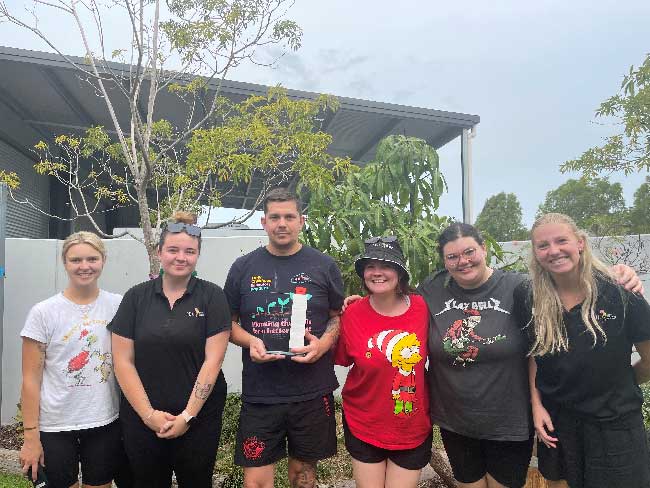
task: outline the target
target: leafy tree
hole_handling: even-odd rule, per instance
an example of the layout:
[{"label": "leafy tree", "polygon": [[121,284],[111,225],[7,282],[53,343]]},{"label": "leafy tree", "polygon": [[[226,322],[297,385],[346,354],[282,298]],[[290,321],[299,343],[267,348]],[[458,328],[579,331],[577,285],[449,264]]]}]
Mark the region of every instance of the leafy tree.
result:
[{"label": "leafy tree", "polygon": [[650,177],[646,176],[645,181],[635,192],[633,205],[629,211],[629,218],[631,226],[631,233],[646,234],[650,233]]},{"label": "leafy tree", "polygon": [[[108,199],[114,207],[136,202],[152,274],[159,268],[155,246],[161,223],[172,209],[196,206],[203,196],[211,203],[218,202],[221,194],[206,182],[222,181],[232,176],[241,181],[249,180],[255,164],[264,160],[265,164],[285,169],[290,156],[280,156],[278,150],[282,144],[276,121],[264,122],[260,100],[248,101],[239,109],[227,103],[220,95],[221,84],[230,69],[246,61],[254,61],[255,49],[261,46],[278,45],[291,49],[300,47],[302,32],[296,23],[285,18],[291,0],[151,0],[144,2],[137,0],[33,0],[25,13],[17,13],[0,0],[0,21],[8,21],[28,30],[45,42],[75,69],[80,79],[91,84],[104,103],[112,124],[106,128],[93,128],[81,137],[60,136],[51,144],[39,143],[37,149],[42,157],[37,170],[72,183],[70,204],[73,209],[72,219],[87,217],[98,233],[108,238],[93,217],[96,210],[108,211],[93,200]],[[79,33],[85,60],[83,64],[64,54],[43,29],[38,17],[46,14],[56,18],[56,29]],[[175,127],[167,121],[155,117],[158,96],[166,90],[176,94],[186,107],[187,115],[183,127]],[[191,164],[183,165],[188,139],[209,138],[217,154],[227,154],[227,162],[198,159],[198,149],[189,149]],[[109,18],[112,25],[125,27],[120,38],[124,46],[107,46],[103,28]],[[270,97],[279,120],[295,114],[285,111],[294,106],[285,98]],[[230,133],[221,130],[222,142],[214,141],[216,132],[201,134],[194,131],[221,124],[231,119]],[[325,174],[327,170],[308,169],[303,156],[293,156],[299,174]],[[259,151],[265,137],[276,138],[277,148]],[[237,148],[246,130],[257,139]],[[319,134],[320,143],[311,142],[318,152],[327,138]],[[3,174],[4,179],[15,188],[15,175]],[[54,159],[53,145],[62,151],[62,158]],[[304,126],[316,120],[299,114]],[[315,105],[322,109],[331,103],[318,100]],[[281,154],[292,154],[294,147],[289,144]],[[128,107],[128,116],[118,112],[118,107]],[[126,68],[117,67],[112,61],[128,63]],[[169,63],[176,63],[177,71],[168,69]],[[305,106],[295,106],[298,111],[305,111]],[[237,128],[237,121],[249,126]],[[256,129],[253,119],[263,126]],[[115,132],[114,141],[106,135]],[[315,158],[325,159],[321,152]],[[85,159],[91,159],[89,170]]]},{"label": "leafy tree", "polygon": [[304,236],[307,243],[334,257],[341,269],[348,293],[360,291],[360,281],[354,270],[354,260],[363,250],[363,241],[372,236],[397,235],[407,258],[413,284],[417,283],[436,268],[438,261],[435,241],[438,234],[449,222],[448,217],[439,217],[435,212],[445,186],[436,151],[423,140],[399,135],[387,137],[379,143],[375,160],[342,178],[335,186],[319,186],[312,191],[307,211],[308,217]]},{"label": "leafy tree", "polygon": [[[435,150],[422,139],[394,134],[382,140],[378,146],[375,160],[341,178],[334,186],[320,185],[312,190],[307,211],[308,218],[303,236],[308,244],[334,257],[342,272],[347,293],[360,292],[360,281],[354,269],[354,261],[363,250],[364,239],[375,236],[394,235],[398,237],[406,257],[412,284],[416,285],[433,272],[442,267],[437,251],[437,236],[451,222],[450,218],[436,214],[441,196],[447,187],[440,170],[438,156]],[[502,253],[495,241],[489,240],[490,251],[501,259]]]},{"label": "leafy tree", "polygon": [[606,178],[583,178],[576,180],[571,178],[554,190],[548,192],[544,201],[538,209],[537,215],[552,212],[564,213],[572,217],[578,226],[597,235],[606,235],[619,234],[628,227],[625,203],[622,193],[622,186],[618,183],[610,183]]},{"label": "leafy tree", "polygon": [[619,121],[622,128],[621,132],[607,138],[603,146],[589,149],[577,159],[565,162],[561,167],[561,172],[574,171],[580,171],[585,177],[592,177],[603,173],[607,174],[613,171],[623,171],[626,175],[633,172],[650,170],[650,53],[639,68],[631,67],[628,74],[624,76],[619,93],[604,101],[596,111],[596,118],[614,118]]},{"label": "leafy tree", "polygon": [[487,199],[482,209],[475,222],[476,227],[483,232],[488,234],[498,241],[524,240],[528,238],[528,234],[522,220],[522,210],[519,201],[514,193],[508,193],[502,192]]}]

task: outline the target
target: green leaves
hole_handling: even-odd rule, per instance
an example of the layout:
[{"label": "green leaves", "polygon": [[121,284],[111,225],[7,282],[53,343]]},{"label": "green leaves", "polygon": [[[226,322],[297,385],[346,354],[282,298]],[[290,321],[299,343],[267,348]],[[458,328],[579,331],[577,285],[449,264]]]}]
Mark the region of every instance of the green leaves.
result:
[{"label": "green leaves", "polygon": [[522,222],[522,210],[519,201],[514,193],[508,193],[502,192],[491,197],[485,202],[484,206],[476,220],[475,225],[478,229],[499,241],[524,240],[528,238],[528,233]]},{"label": "green leaves", "polygon": [[537,215],[552,212],[564,213],[572,217],[578,226],[596,235],[615,234],[620,232],[626,227],[625,204],[622,193],[622,186],[618,183],[611,183],[605,178],[583,178],[578,180],[570,179],[556,189],[548,192],[545,200],[539,208]]},{"label": "green leaves", "polygon": [[253,96],[238,104],[223,101],[223,124],[195,131],[188,145],[187,167],[191,170],[206,174],[216,175],[220,181],[230,181],[236,184],[249,181],[254,173],[262,175],[267,184],[274,185],[284,182],[295,175],[299,177],[300,185],[309,189],[318,186],[331,186],[336,177],[348,172],[351,164],[348,158],[335,158],[325,152],[331,142],[331,135],[318,130],[322,114],[339,106],[333,97],[322,96],[315,100],[291,100],[284,89],[273,87],[266,96]]},{"label": "green leaves", "polygon": [[0,170],[0,181],[6,184],[10,189],[14,190],[20,188],[20,179],[18,175],[14,172],[8,172],[4,170]]},{"label": "green leaves", "polygon": [[604,101],[596,111],[596,117],[614,118],[622,128],[621,132],[605,139],[605,145],[589,149],[578,158],[566,162],[560,166],[561,172],[574,171],[580,171],[584,177],[591,178],[603,173],[607,174],[613,171],[623,171],[626,175],[633,172],[650,170],[650,53],[639,68],[630,67],[628,74],[624,76],[619,93]]},{"label": "green leaves", "polygon": [[334,185],[317,185],[312,188],[307,212],[308,216],[304,237],[309,244],[334,257],[342,271],[347,293],[360,292],[360,281],[354,269],[354,260],[363,250],[363,241],[372,236],[397,235],[408,262],[413,284],[417,284],[439,266],[435,240],[440,232],[450,222],[449,218],[436,216],[440,196],[446,187],[439,169],[437,152],[420,139],[397,135],[390,136],[379,143],[375,160],[361,168],[357,167]]},{"label": "green leaves", "polygon": [[293,50],[297,50],[301,46],[302,31],[298,24],[282,17],[291,2],[284,0],[168,0],[167,5],[174,17],[161,23],[161,28],[172,48],[180,55],[184,62],[188,63],[204,61],[206,52],[218,63],[224,60],[234,67],[243,59],[252,55],[246,51],[255,46],[274,44],[282,44]]}]

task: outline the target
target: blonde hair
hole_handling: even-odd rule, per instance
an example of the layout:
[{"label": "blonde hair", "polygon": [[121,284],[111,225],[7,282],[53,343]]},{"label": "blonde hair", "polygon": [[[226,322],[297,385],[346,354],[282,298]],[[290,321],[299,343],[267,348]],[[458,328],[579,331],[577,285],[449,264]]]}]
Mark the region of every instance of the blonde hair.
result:
[{"label": "blonde hair", "polygon": [[[530,352],[531,356],[539,356],[567,351],[569,347],[566,326],[563,319],[563,306],[553,280],[551,274],[541,266],[535,255],[533,241],[529,269],[532,286],[532,296],[533,316],[531,320],[535,334],[535,340]],[[592,337],[593,346],[601,338],[605,343],[607,339],[605,332],[598,322],[595,309],[598,295],[598,287],[596,278],[603,278],[613,282],[612,276],[605,264],[593,256],[588,239],[588,235],[577,227],[576,223],[567,215],[556,213],[547,213],[536,220],[531,230],[531,241],[535,229],[546,224],[566,224],[578,239],[583,241],[584,245],[579,261],[579,286],[585,293],[585,299],[581,306],[581,317],[587,331]]]},{"label": "blonde hair", "polygon": [[70,235],[64,240],[62,248],[61,257],[63,262],[66,263],[66,255],[71,247],[78,244],[88,244],[101,254],[103,260],[105,261],[107,256],[106,249],[103,242],[99,236],[94,233],[86,231],[80,231]]}]

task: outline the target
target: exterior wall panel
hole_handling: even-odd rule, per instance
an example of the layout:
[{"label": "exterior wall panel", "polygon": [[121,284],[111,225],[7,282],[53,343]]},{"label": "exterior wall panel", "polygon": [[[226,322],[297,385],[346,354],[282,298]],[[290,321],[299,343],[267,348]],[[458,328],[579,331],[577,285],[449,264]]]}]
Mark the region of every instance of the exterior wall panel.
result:
[{"label": "exterior wall panel", "polygon": [[[0,169],[10,172],[14,172],[20,177],[21,183],[20,188],[14,193],[18,200],[27,199],[40,209],[49,210],[49,181],[47,177],[38,175],[33,169],[34,161],[30,159],[7,144],[0,140]],[[28,205],[16,203],[9,197],[7,212],[7,224],[6,237],[47,238],[49,218]]]}]

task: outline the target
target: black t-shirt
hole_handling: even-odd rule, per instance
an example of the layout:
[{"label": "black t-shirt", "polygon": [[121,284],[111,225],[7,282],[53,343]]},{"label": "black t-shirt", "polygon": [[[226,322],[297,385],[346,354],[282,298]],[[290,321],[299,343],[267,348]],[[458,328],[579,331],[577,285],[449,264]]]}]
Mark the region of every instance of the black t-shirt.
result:
[{"label": "black t-shirt", "polygon": [[[241,328],[263,340],[268,350],[287,350],[288,345],[292,304],[292,294],[298,286],[308,289],[306,329],[319,338],[326,330],[330,310],[340,310],[343,300],[343,287],[341,275],[333,259],[310,247],[304,246],[296,253],[289,256],[275,256],[263,246],[236,260],[229,271],[224,290],[233,313],[239,314]],[[256,403],[284,403],[307,400],[332,391],[339,386],[334,371],[331,351],[312,364],[299,364],[288,358],[278,361],[258,364],[251,361],[248,349],[243,349],[242,354],[243,366],[242,397],[244,401]]]},{"label": "black t-shirt", "polygon": [[[231,314],[223,290],[213,283],[192,277],[183,296],[175,302],[174,308],[170,309],[169,303],[162,290],[162,277],[136,285],[126,292],[117,312],[108,327],[113,333],[134,340],[135,366],[153,408],[178,415],[186,406],[195,384],[197,376],[204,362],[206,339],[231,328]],[[215,392],[224,392],[226,388],[225,379],[221,370],[211,394],[198,414],[199,418],[206,417],[219,407],[219,399]],[[123,397],[121,408],[132,411],[130,404]]]},{"label": "black t-shirt", "polygon": [[[650,340],[650,307],[644,298],[628,292],[606,279],[598,279],[598,298],[595,310],[600,325],[606,333],[606,342],[601,339],[593,346],[593,336],[586,330],[581,315],[581,303],[563,314],[570,351],[536,357],[537,370],[536,385],[541,394],[544,406],[552,412],[558,405],[577,414],[601,420],[612,420],[639,409],[643,400],[631,363],[632,344]],[[516,314],[522,327],[529,323],[532,313],[532,291],[529,283],[524,283],[515,290]],[[528,328],[532,342],[534,331],[532,321]]]},{"label": "black t-shirt", "polygon": [[430,327],[428,343],[429,361],[428,379],[432,422],[446,429],[471,438],[507,441],[521,441],[529,439],[532,434],[532,426],[527,369],[527,341],[512,313],[514,288],[525,279],[523,275],[495,270],[487,282],[475,289],[463,289],[445,270],[429,278],[417,289],[428,304],[430,316]]}]

